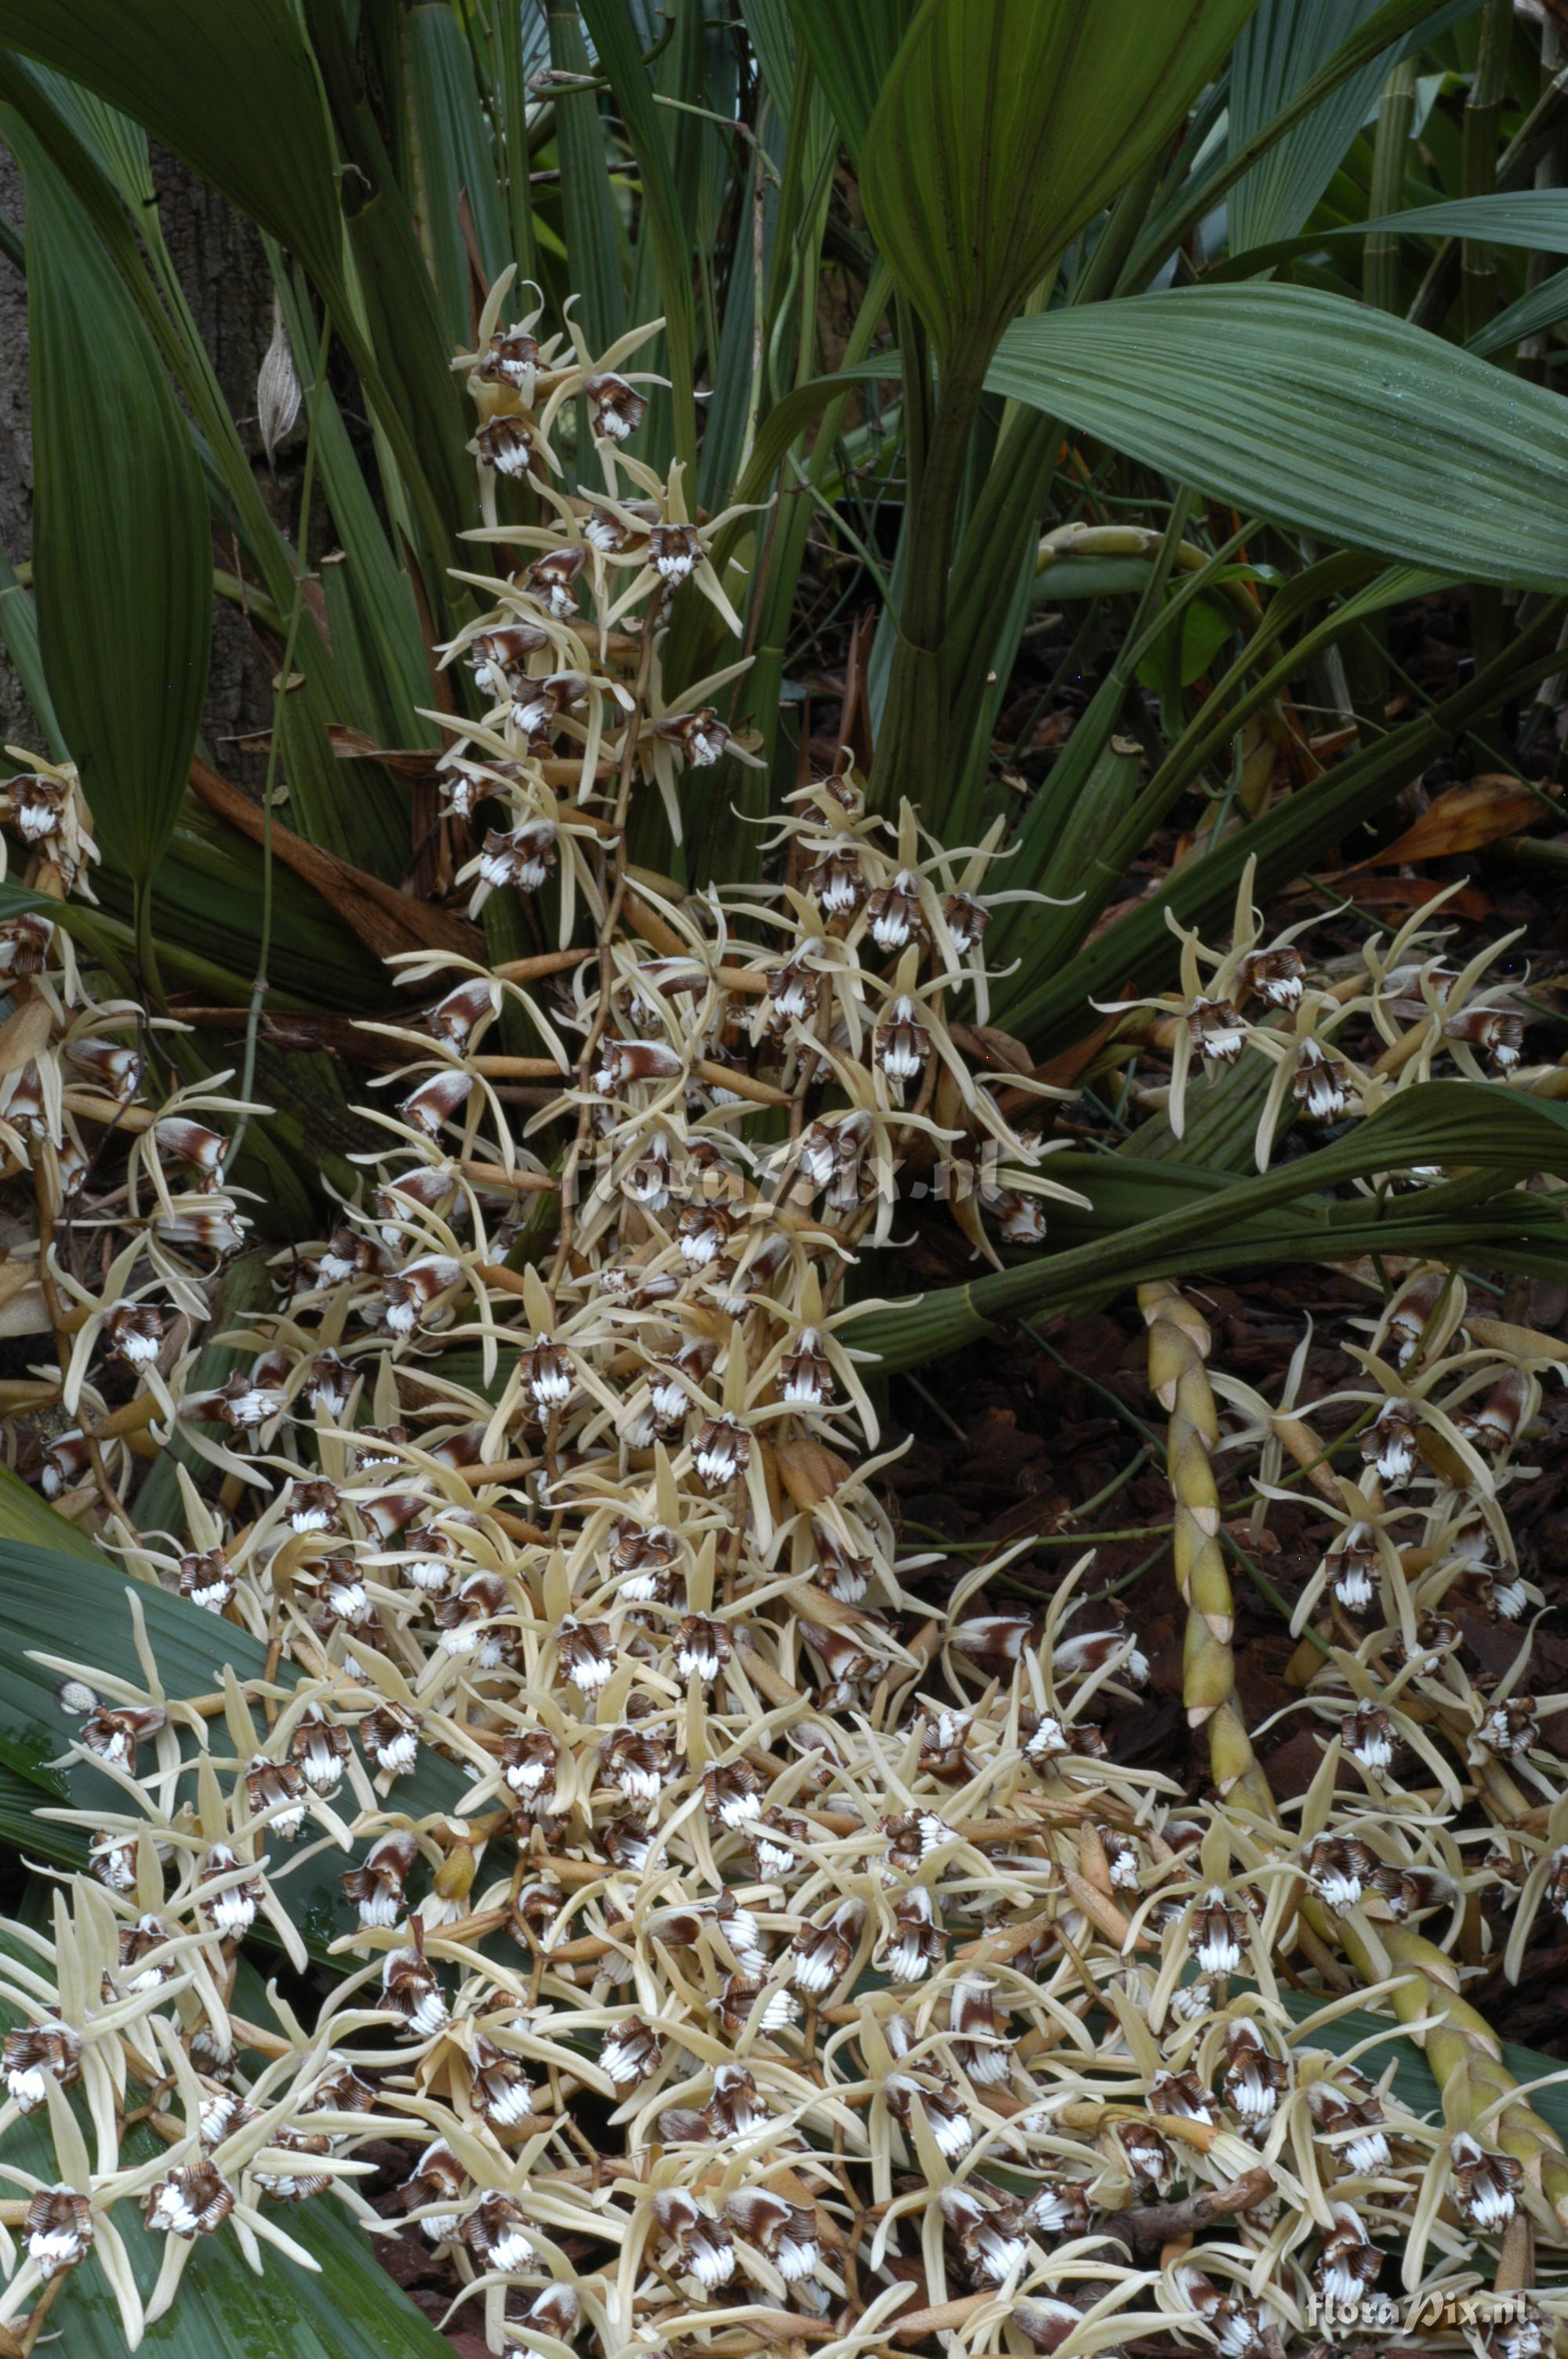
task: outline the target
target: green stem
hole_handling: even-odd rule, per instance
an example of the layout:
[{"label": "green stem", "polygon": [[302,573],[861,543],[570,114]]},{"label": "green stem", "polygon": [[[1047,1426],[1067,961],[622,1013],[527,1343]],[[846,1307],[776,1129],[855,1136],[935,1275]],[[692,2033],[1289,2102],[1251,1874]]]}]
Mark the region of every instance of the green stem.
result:
[{"label": "green stem", "polygon": [[[1407,154],[1414,109],[1415,60],[1413,55],[1395,62],[1381,96],[1374,148],[1369,202],[1370,216],[1377,220],[1395,213],[1402,204]],[[1368,305],[1392,314],[1399,311],[1400,250],[1397,232],[1371,232],[1366,240],[1363,262],[1363,290]]]},{"label": "green stem", "polygon": [[879,809],[891,812],[906,798],[918,808],[932,808],[946,752],[947,701],[945,655],[949,576],[969,437],[983,389],[986,353],[973,349],[954,354],[941,380],[932,427],[906,522],[902,596],[887,699],[878,742],[872,799]]},{"label": "green stem", "polygon": [[526,92],[523,69],[523,12],[520,7],[503,6],[498,11],[496,36],[501,60],[501,105],[503,136],[504,179],[514,259],[523,279],[532,279],[536,272],[531,196]]},{"label": "green stem", "polygon": [[[1487,0],[1482,20],[1476,66],[1464,112],[1462,136],[1462,194],[1467,199],[1494,193],[1497,184],[1498,132],[1506,92],[1506,77],[1514,12],[1512,0]],[[1465,337],[1473,337],[1488,324],[1497,309],[1497,274],[1494,250],[1482,241],[1465,240],[1462,251],[1462,314]]]},{"label": "green stem", "polygon": [[[297,567],[285,643],[276,690],[262,799],[263,891],[257,966],[247,1015],[240,1094],[248,1103],[254,1087],[260,1016],[267,991],[274,909],[273,815],[281,741],[284,701],[288,693],[308,577],[308,528],[316,471],[319,397],[325,382],[332,329],[331,311],[324,309],[314,373],[308,397],[308,436],[301,485]],[[231,1161],[236,1165],[250,1116],[241,1114],[231,1150]]]}]

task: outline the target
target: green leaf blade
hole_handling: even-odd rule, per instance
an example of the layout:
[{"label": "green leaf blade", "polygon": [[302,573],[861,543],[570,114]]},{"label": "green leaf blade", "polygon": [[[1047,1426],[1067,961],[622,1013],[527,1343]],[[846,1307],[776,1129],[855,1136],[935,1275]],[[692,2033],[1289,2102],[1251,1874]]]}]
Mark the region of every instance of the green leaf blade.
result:
[{"label": "green leaf blade", "polygon": [[1003,323],[1076,234],[1173,135],[1195,93],[1217,69],[1257,0],[1098,0],[1091,10],[1073,0],[927,0],[896,56],[865,137],[860,192],[880,249],[944,352],[975,336],[989,348]]},{"label": "green leaf blade", "polygon": [[211,636],[212,563],[205,488],[195,448],[147,328],[67,185],[19,117],[7,114],[8,133],[25,166],[28,196],[27,240],[36,499],[35,586],[41,663],[59,726],[75,759],[103,844],[138,885],[149,882],[167,846],[186,787],[205,693]]},{"label": "green leaf blade", "polygon": [[1313,289],[1265,284],[1189,288],[1022,319],[1009,330],[987,378],[990,389],[1031,404],[1202,491],[1293,528],[1467,579],[1555,591],[1568,573],[1568,406],[1558,395],[1510,379],[1408,323]]}]

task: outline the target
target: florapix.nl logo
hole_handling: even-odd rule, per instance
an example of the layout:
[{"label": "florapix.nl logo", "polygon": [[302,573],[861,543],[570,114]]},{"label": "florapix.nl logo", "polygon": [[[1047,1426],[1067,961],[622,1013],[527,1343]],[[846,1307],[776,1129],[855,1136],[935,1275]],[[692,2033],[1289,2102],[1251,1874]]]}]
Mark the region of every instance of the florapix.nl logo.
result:
[{"label": "florapix.nl logo", "polygon": [[[1369,2292],[1345,2299],[1308,2293],[1306,2323],[1314,2328],[1398,2331],[1401,2332],[1534,2328],[1544,2333],[1546,2321],[1530,2291],[1500,2292],[1479,2288],[1466,2294],[1438,2288],[1405,2296]],[[1540,2348],[1550,2348],[1550,2341],[1542,2339]]]}]

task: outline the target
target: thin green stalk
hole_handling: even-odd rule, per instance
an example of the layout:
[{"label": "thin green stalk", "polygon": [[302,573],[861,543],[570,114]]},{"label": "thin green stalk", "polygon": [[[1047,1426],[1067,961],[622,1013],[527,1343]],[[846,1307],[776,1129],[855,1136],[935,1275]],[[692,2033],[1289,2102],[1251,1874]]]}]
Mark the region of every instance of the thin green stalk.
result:
[{"label": "thin green stalk", "polygon": [[[1402,204],[1407,155],[1414,110],[1415,59],[1410,56],[1395,62],[1382,93],[1375,138],[1369,199],[1369,217],[1380,220],[1396,212]],[[1367,304],[1392,314],[1399,310],[1400,245],[1397,232],[1370,232],[1364,245],[1363,288]]]},{"label": "thin green stalk", "polygon": [[[1530,181],[1539,160],[1560,133],[1568,110],[1568,67],[1566,63],[1552,78],[1498,162],[1494,185],[1500,193],[1524,187]],[[1439,328],[1454,298],[1458,265],[1458,241],[1449,238],[1439,245],[1406,316],[1414,325]]]},{"label": "thin green stalk", "polygon": [[[1549,17],[1541,22],[1541,89],[1548,92],[1564,61],[1564,41],[1554,22]],[[1534,177],[1537,188],[1547,189],[1562,185],[1568,158],[1568,145],[1560,130],[1552,139],[1537,165]],[[1521,373],[1536,382],[1544,382],[1548,338],[1542,333],[1522,339],[1518,348],[1518,363]],[[1557,258],[1533,251],[1527,259],[1526,298],[1540,290],[1554,269]]]},{"label": "thin green stalk", "polygon": [[[280,749],[283,701],[288,692],[308,576],[308,528],[316,471],[319,397],[325,380],[332,330],[331,312],[324,310],[313,375],[308,397],[308,435],[301,485],[297,570],[282,658],[276,690],[262,799],[263,891],[257,966],[247,1015],[241,1085],[241,1098],[249,1103],[254,1086],[261,1010],[267,992],[274,908],[273,814]],[[231,1161],[236,1164],[250,1116],[241,1114],[231,1150]]]},{"label": "thin green stalk", "polygon": [[527,100],[523,71],[523,9],[515,5],[502,5],[497,12],[496,38],[500,49],[503,176],[513,255],[521,278],[533,279],[536,273],[529,168]]},{"label": "thin green stalk", "polygon": [[[1487,0],[1482,18],[1476,66],[1464,112],[1462,136],[1462,194],[1466,199],[1492,194],[1497,187],[1498,147],[1514,14],[1513,0]],[[1464,241],[1461,277],[1463,332],[1468,339],[1488,325],[1497,310],[1497,271],[1494,249],[1481,241]]]}]

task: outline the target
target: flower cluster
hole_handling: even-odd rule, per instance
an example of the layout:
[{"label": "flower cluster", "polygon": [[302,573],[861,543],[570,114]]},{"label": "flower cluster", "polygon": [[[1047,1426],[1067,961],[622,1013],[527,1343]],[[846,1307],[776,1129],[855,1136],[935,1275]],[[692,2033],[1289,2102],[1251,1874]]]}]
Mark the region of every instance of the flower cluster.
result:
[{"label": "flower cluster", "polygon": [[[1388,940],[1369,934],[1354,956],[1310,966],[1299,941],[1312,923],[1304,920],[1268,940],[1252,898],[1255,864],[1249,864],[1239,885],[1228,950],[1213,950],[1171,918],[1181,946],[1179,984],[1173,993],[1115,1005],[1133,1038],[1170,1060],[1170,1083],[1143,1091],[1145,1100],[1164,1105],[1173,1136],[1183,1136],[1193,1075],[1222,1076],[1240,1064],[1256,1074],[1256,1163],[1267,1169],[1283,1127],[1292,1119],[1317,1130],[1375,1114],[1399,1089],[1444,1073],[1526,1086],[1543,1071],[1522,1062],[1530,1003],[1516,984],[1487,984],[1487,973],[1519,940],[1512,934],[1486,945],[1462,968],[1448,962],[1446,929],[1432,922],[1458,886],[1435,894]],[[1400,1183],[1418,1185],[1441,1174],[1418,1168],[1400,1175]]]},{"label": "flower cluster", "polygon": [[[212,1324],[215,1282],[247,1233],[222,1125],[253,1110],[173,1084],[165,1025],[91,995],[62,927],[19,918],[4,933],[16,1009],[0,1114],[11,1170],[36,1178],[39,1245],[9,1332],[49,1339],[28,1388],[40,1489],[124,1564],[137,1669],[111,1676],[81,1647],[47,1650],[70,1804],[47,1815],[86,1864],[59,1879],[51,1930],[7,1929],[1,2167],[21,2244],[0,2322],[35,2314],[94,2252],[134,2342],[171,2302],[197,2236],[308,2257],[285,2207],[330,2197],[372,2224],[362,2148],[406,2152],[399,2212],[448,2260],[454,2307],[498,2354],[818,2348],[845,2357],[937,2333],[961,2353],[1014,2341],[1072,2359],[1191,2330],[1234,2359],[1309,2346],[1314,2302],[1368,2287],[1402,2243],[1422,2284],[1471,2285],[1476,2245],[1525,2210],[1544,2236],[1568,2217],[1541,2164],[1480,2104],[1455,2137],[1400,2101],[1378,2035],[1345,2053],[1322,1967],[1339,1923],[1378,1960],[1381,1927],[1465,1907],[1468,1871],[1402,1767],[1497,1797],[1528,1902],[1563,1906],[1563,1832],[1517,1678],[1473,1705],[1428,1629],[1461,1581],[1526,1614],[1501,1498],[1551,1352],[1490,1332],[1442,1276],[1407,1287],[1372,1339],[1365,1477],[1337,1486],[1328,1668],[1305,1696],[1368,1787],[1365,1811],[1341,1809],[1330,1768],[1297,1829],[1108,1758],[1102,1722],[1150,1676],[1136,1634],[1077,1566],[1043,1614],[987,1608],[1004,1550],[929,1610],[878,1487],[882,1435],[844,1290],[865,1256],[892,1244],[901,1188],[941,1193],[976,1256],[1041,1237],[1054,1197],[1031,1075],[997,1067],[983,951],[1000,833],[963,853],[871,811],[849,759],[789,798],[762,886],[687,892],[631,863],[626,832],[637,797],[662,796],[676,832],[692,773],[750,756],[712,706],[739,665],[665,696],[669,626],[684,597],[734,628],[734,512],[710,518],[632,451],[649,407],[626,340],[604,354],[501,321],[501,286],[466,356],[486,546],[516,559],[446,656],[471,667],[484,713],[449,723],[444,811],[474,910],[504,895],[556,948],[488,963],[423,952],[399,962],[407,1020],[373,1027],[398,1063],[371,1116],[383,1136],[335,1223]],[[1193,944],[1177,1044],[1284,1040],[1238,1007],[1329,1015],[1282,941],[1207,982]],[[144,1609],[174,1592],[229,1633],[221,1682],[171,1692]],[[12,796],[46,897],[81,883],[89,822],[63,774],[51,832]],[[330,1980],[313,2026],[254,1977],[253,1940]],[[114,2214],[134,2202],[166,2245],[157,2282],[138,2285]],[[1415,997],[1445,1039],[1469,983],[1437,997],[1430,965],[1375,1008]],[[603,485],[563,489],[567,421],[585,420]],[[6,2130],[48,2131],[50,2170],[10,2158]],[[1300,2012],[1276,1973],[1282,1952],[1317,1986]],[[1277,1417],[1250,1397],[1240,1408],[1273,1449]]]}]

